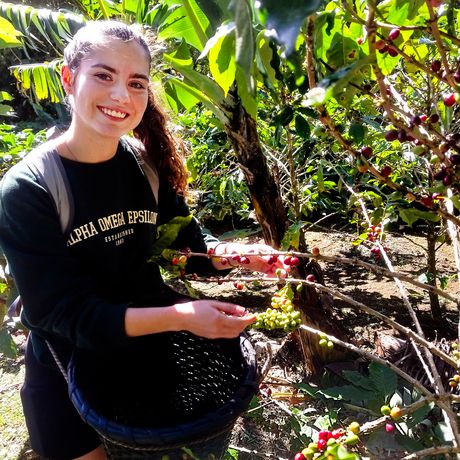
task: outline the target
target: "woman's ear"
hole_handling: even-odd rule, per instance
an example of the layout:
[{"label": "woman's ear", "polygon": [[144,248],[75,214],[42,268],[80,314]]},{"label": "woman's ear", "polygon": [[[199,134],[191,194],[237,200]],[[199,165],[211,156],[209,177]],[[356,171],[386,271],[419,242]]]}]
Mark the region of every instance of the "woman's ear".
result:
[{"label": "woman's ear", "polygon": [[66,94],[68,95],[71,94],[72,86],[72,74],[68,66],[64,64],[61,68],[61,81]]}]

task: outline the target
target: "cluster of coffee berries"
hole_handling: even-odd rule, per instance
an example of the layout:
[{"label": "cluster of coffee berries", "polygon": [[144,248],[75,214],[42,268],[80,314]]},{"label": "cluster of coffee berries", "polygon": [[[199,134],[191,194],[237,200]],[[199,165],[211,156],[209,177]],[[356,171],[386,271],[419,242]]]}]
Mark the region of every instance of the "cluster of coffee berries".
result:
[{"label": "cluster of coffee berries", "polygon": [[180,255],[175,255],[171,258],[170,262],[172,266],[177,266],[180,268],[184,268],[186,264],[188,259],[186,255],[184,254]]},{"label": "cluster of coffee berries", "polygon": [[176,276],[185,277],[185,267],[186,267],[190,251],[189,248],[179,251],[168,249],[163,250],[161,258],[158,263],[162,265],[165,258],[166,260],[166,265],[164,268],[168,271],[170,276]]},{"label": "cluster of coffee berries", "polygon": [[[449,161],[449,166],[443,165],[433,176],[434,180],[441,181],[443,185],[448,186],[452,185],[460,176],[460,153],[449,153],[445,156]],[[455,148],[458,152],[459,148],[460,136],[457,134],[453,136],[446,147],[448,149],[442,153],[446,153],[451,148]]]},{"label": "cluster of coffee berries", "polygon": [[[294,460],[310,460],[318,458],[326,458],[329,460],[341,459],[344,453],[345,446],[355,446],[359,441],[358,435],[360,431],[360,426],[358,422],[353,422],[348,426],[347,430],[340,428],[332,430],[321,430],[318,434],[317,440],[310,443],[302,451],[295,454]],[[340,456],[338,450],[339,446],[341,446]],[[327,458],[323,456],[327,454]]]},{"label": "cluster of coffee berries", "polygon": [[300,262],[299,258],[295,256],[288,255],[284,257],[283,261],[285,265],[290,266],[294,266],[292,267],[298,266]]},{"label": "cluster of coffee berries", "polygon": [[460,361],[460,355],[459,344],[456,342],[452,342],[451,345],[451,350],[452,348],[451,354],[454,359],[458,361],[459,359]]},{"label": "cluster of coffee berries", "polygon": [[286,285],[275,293],[272,298],[271,307],[264,312],[257,315],[257,320],[252,327],[256,329],[266,329],[268,330],[281,329],[287,332],[291,331],[297,328],[301,324],[300,312],[296,311],[292,302],[293,296],[293,292],[290,285]]},{"label": "cluster of coffee berries", "polygon": [[207,253],[209,257],[218,262],[223,266],[228,265],[231,267],[249,265],[250,261],[249,257],[236,253],[236,252],[228,255],[222,256],[214,256],[214,249],[210,248]]},{"label": "cluster of coffee berries", "polygon": [[394,420],[399,420],[397,419],[401,418],[402,412],[401,408],[399,406],[395,406],[391,408],[390,406],[385,404],[381,406],[380,411],[382,415],[387,416]]},{"label": "cluster of coffee berries", "polygon": [[366,233],[367,233],[367,240],[371,242],[375,242],[378,239],[382,232],[382,224],[376,224],[378,225],[373,225],[369,226]]},{"label": "cluster of coffee berries", "polygon": [[334,347],[334,343],[330,340],[326,334],[322,333],[319,336],[319,340],[318,344],[323,348],[328,348],[326,349],[332,350]]},{"label": "cluster of coffee berries", "polygon": [[385,431],[390,434],[394,432],[396,428],[395,424],[393,422],[401,418],[402,414],[402,410],[399,406],[395,406],[391,408],[389,405],[385,404],[381,406],[380,411],[382,415],[388,418],[385,427]]},{"label": "cluster of coffee berries", "polygon": [[447,107],[451,107],[452,106],[456,103],[458,104],[460,101],[460,94],[457,92],[447,92],[443,97],[443,102]]},{"label": "cluster of coffee berries", "polygon": [[460,383],[460,376],[459,374],[455,374],[454,376],[449,379],[448,383],[450,388],[453,390],[457,388],[459,383]]},{"label": "cluster of coffee berries", "polygon": [[395,28],[389,31],[388,40],[381,39],[376,41],[375,47],[380,54],[387,54],[392,57],[396,57],[399,54],[397,49],[392,42],[397,39],[400,35],[400,28]]}]

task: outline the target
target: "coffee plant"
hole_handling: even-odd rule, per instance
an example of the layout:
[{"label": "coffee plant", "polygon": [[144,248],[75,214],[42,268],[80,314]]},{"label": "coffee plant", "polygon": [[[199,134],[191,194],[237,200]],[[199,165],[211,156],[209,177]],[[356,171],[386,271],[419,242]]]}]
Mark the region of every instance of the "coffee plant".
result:
[{"label": "coffee plant", "polygon": [[[363,409],[359,420],[333,418],[333,423],[290,410],[300,428],[292,459],[353,459],[369,456],[371,440],[380,435],[404,448],[406,460],[460,455],[460,432],[458,424],[458,386],[460,379],[458,338],[442,337],[447,307],[458,309],[458,299],[447,291],[437,266],[436,249],[448,243],[460,274],[459,216],[460,139],[458,121],[460,78],[458,23],[460,12],[457,2],[436,0],[332,1],[323,3],[299,1],[277,2],[241,0],[230,4],[203,1],[185,1],[176,8],[163,8],[171,3],[159,1],[160,8],[149,9],[146,2],[82,3],[83,15],[38,15],[37,10],[1,3],[2,26],[7,21],[10,40],[17,54],[33,47],[37,53],[49,39],[56,57],[43,68],[18,63],[12,70],[24,92],[32,90],[34,104],[43,98],[60,99],[60,91],[53,91],[61,50],[70,34],[89,18],[110,17],[139,22],[156,33],[166,46],[155,75],[165,86],[165,99],[178,114],[177,120],[194,153],[187,159],[193,180],[201,189],[197,202],[205,208],[200,217],[256,214],[266,241],[276,247],[291,271],[262,278],[245,271],[247,254],[230,255],[227,264],[235,269],[224,277],[208,277],[200,281],[226,283],[245,293],[255,282],[276,285],[270,308],[259,314],[257,329],[309,336],[310,351],[323,362],[339,349],[371,363],[365,373],[342,374],[351,383],[337,389],[298,387],[317,401],[327,398]],[[413,350],[419,372],[415,374],[409,369],[360,346],[344,334],[337,334],[324,322],[310,322],[316,302],[301,304],[301,292],[315,292],[319,298],[337,298],[395,331]],[[312,263],[364,268],[371,273],[393,280],[407,314],[404,324],[322,282]],[[425,236],[427,261],[424,279],[394,270],[386,236],[402,226]],[[333,256],[312,247],[309,252],[301,245],[308,225],[329,224],[334,216],[355,232],[353,245],[370,257]],[[162,227],[152,261],[190,285],[199,278],[186,270],[189,256],[212,258],[213,254],[194,254],[185,249],[172,249],[175,235],[188,222],[185,218]],[[443,342],[427,339],[408,291],[410,287],[420,289],[429,297],[433,324]],[[12,134],[4,126],[1,136],[4,171],[33,141],[32,133]],[[18,36],[14,27],[24,34],[21,51]],[[263,398],[272,398],[265,387]]]}]

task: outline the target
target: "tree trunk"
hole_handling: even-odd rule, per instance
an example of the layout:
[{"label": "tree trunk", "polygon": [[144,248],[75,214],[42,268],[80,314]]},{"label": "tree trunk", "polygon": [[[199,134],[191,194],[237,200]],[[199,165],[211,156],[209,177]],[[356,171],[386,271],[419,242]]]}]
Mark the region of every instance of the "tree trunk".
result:
[{"label": "tree trunk", "polygon": [[237,104],[232,110],[232,116],[231,125],[225,127],[246,180],[257,219],[261,227],[263,236],[266,243],[275,248],[279,248],[287,226],[287,216],[282,201],[279,188],[272,173],[269,169],[260,145],[256,123],[247,113],[241,105]]},{"label": "tree trunk", "polygon": [[[279,248],[288,225],[287,215],[281,197],[279,187],[268,166],[260,145],[256,123],[240,104],[231,109],[232,117],[231,124],[226,127],[226,132],[230,139],[240,165],[246,179],[257,218],[261,226],[263,237],[266,243],[275,248]],[[330,311],[326,311],[323,303],[326,299],[321,297],[315,289],[310,287],[304,287],[296,303],[300,311],[303,324],[309,325],[341,338],[345,335],[334,322]],[[318,375],[322,370],[325,362],[335,360],[342,354],[340,350],[330,350],[320,347],[318,338],[302,330],[299,335],[301,348],[307,375]],[[313,273],[318,281],[322,284],[323,278],[321,267],[315,262],[304,258],[304,267],[298,267],[294,274],[305,279],[306,274]]]}]

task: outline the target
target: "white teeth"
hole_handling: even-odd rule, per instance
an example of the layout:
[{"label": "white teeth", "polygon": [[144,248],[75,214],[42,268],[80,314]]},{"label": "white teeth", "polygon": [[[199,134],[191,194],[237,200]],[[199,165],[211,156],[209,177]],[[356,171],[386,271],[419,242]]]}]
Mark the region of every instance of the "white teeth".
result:
[{"label": "white teeth", "polygon": [[128,113],[120,112],[101,107],[101,111],[106,114],[111,116],[114,117],[122,119],[126,117]]}]

